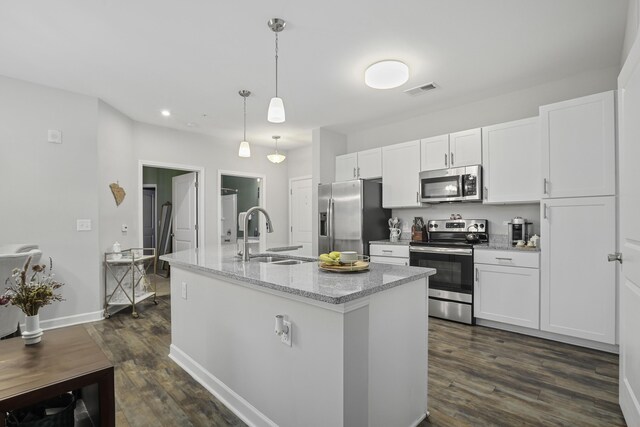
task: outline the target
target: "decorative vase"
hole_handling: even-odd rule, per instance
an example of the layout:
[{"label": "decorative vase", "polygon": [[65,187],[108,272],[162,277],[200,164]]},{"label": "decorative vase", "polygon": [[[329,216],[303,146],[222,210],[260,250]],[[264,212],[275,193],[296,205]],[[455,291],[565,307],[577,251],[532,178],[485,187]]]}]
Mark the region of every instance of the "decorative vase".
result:
[{"label": "decorative vase", "polygon": [[39,343],[43,334],[43,330],[40,328],[39,321],[39,314],[31,316],[26,316],[26,320],[25,331],[22,332],[22,338],[26,345],[31,345]]}]

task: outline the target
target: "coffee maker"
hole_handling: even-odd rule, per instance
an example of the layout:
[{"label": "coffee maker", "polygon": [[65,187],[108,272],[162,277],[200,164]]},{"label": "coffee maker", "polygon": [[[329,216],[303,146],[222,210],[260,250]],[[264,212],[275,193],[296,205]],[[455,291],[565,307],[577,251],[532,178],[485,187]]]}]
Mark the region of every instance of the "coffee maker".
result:
[{"label": "coffee maker", "polygon": [[526,242],[530,239],[532,228],[532,223],[521,217],[515,217],[508,224],[508,232],[509,236],[508,239],[512,246],[515,246],[519,240]]}]

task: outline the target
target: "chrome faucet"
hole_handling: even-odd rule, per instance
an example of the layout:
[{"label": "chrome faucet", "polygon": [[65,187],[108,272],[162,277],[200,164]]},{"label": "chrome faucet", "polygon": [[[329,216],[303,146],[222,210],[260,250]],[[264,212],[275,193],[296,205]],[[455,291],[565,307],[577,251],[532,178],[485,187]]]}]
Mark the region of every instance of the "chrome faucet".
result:
[{"label": "chrome faucet", "polygon": [[264,214],[266,222],[266,228],[268,233],[273,233],[273,226],[270,219],[269,214],[262,207],[254,206],[247,210],[243,222],[243,245],[242,249],[239,253],[242,257],[243,262],[249,261],[248,238],[248,223],[250,216],[253,212],[261,212]]}]

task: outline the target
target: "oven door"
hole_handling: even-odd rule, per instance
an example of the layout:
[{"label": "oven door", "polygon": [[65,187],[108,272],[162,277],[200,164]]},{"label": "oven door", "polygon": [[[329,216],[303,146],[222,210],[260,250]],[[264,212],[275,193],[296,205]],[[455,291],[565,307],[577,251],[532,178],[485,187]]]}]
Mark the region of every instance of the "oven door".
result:
[{"label": "oven door", "polygon": [[436,274],[429,277],[429,288],[442,291],[442,295],[449,295],[450,299],[460,300],[470,303],[472,302],[473,285],[473,250],[469,248],[452,248],[417,246],[410,246],[410,265],[423,267],[434,268],[438,271]]}]

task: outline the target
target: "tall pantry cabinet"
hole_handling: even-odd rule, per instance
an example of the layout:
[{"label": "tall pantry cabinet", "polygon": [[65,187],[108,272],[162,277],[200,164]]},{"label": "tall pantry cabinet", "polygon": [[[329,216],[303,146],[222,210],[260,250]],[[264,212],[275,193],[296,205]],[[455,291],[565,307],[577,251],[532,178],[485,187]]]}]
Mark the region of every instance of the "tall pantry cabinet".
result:
[{"label": "tall pantry cabinet", "polygon": [[542,152],[541,249],[541,307],[540,329],[547,331],[608,344],[616,344],[616,265],[607,261],[607,254],[616,252],[615,155],[615,92],[611,91],[540,107]]}]

